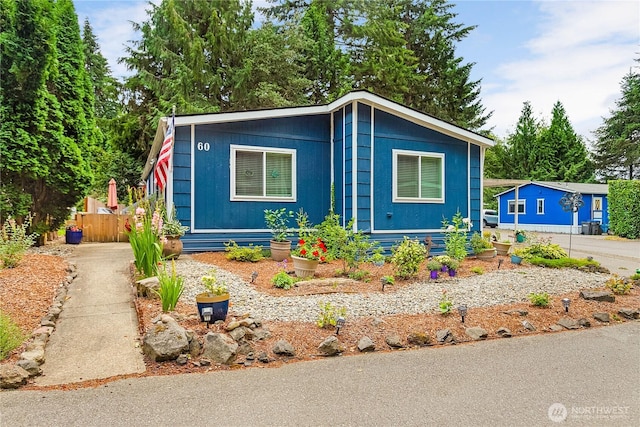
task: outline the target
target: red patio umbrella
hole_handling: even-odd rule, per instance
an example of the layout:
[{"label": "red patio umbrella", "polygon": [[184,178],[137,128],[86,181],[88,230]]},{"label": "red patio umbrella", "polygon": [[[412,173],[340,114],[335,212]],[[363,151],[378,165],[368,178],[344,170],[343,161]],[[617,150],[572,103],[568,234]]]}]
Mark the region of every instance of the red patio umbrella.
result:
[{"label": "red patio umbrella", "polygon": [[112,178],[109,182],[107,205],[107,207],[108,207],[112,209],[117,210],[118,206],[117,194],[116,181]]}]

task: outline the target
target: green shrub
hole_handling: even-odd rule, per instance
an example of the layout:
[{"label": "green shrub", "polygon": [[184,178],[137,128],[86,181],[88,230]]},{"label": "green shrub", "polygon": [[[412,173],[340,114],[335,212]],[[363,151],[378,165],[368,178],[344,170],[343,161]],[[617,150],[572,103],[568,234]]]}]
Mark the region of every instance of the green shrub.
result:
[{"label": "green shrub", "polygon": [[640,200],[640,180],[616,180],[608,182],[609,188],[608,198],[609,228],[612,233],[619,236],[631,239],[635,239],[640,237],[640,203],[637,202]]},{"label": "green shrub", "polygon": [[288,290],[295,285],[296,280],[288,274],[283,269],[276,274],[272,277],[271,281],[274,286],[278,288],[282,288]]},{"label": "green shrub", "polygon": [[484,274],[484,270],[483,268],[479,266],[475,266],[470,269],[470,271],[476,274],[480,275]]},{"label": "green shrub", "polygon": [[31,221],[31,216],[27,216],[24,220],[22,224],[18,224],[14,218],[8,217],[0,230],[0,260],[2,261],[4,268],[12,268],[16,267],[24,255],[27,249],[32,246],[35,241],[37,236],[35,233],[31,234],[26,233]]},{"label": "green shrub", "polygon": [[230,260],[234,260],[244,262],[255,262],[259,261],[264,258],[263,255],[263,250],[262,246],[254,246],[251,244],[247,247],[239,247],[235,241],[231,240],[229,243],[225,243],[226,258]]},{"label": "green shrub", "polygon": [[549,301],[550,297],[548,293],[544,292],[546,293],[532,293],[528,294],[528,298],[532,304],[532,305],[542,307],[546,307],[549,305]]},{"label": "green shrub", "polygon": [[566,252],[557,244],[550,243],[549,239],[540,239],[533,241],[529,246],[517,249],[517,254],[528,261],[534,258],[554,259],[567,258],[568,256]]},{"label": "green shrub", "polygon": [[392,251],[391,262],[393,264],[396,271],[396,275],[402,278],[408,278],[417,275],[421,264],[423,263],[427,256],[428,252],[425,246],[417,240],[413,240],[405,236],[403,241],[399,245],[394,247]]},{"label": "green shrub", "polygon": [[172,260],[171,267],[171,274],[168,274],[166,270],[166,264],[163,264],[163,269],[158,271],[159,287],[157,292],[161,300],[162,308],[163,312],[173,311],[176,307],[177,303],[183,292],[184,288],[184,278],[177,276],[175,266],[175,261]]},{"label": "green shrub", "polygon": [[129,240],[134,256],[134,263],[137,270],[144,278],[158,275],[158,266],[162,259],[162,249],[160,241],[162,223],[161,219],[162,215],[162,208],[160,203],[156,203],[152,208],[152,200],[141,198],[144,196],[137,194],[138,206],[135,210],[134,224],[125,223]]},{"label": "green shrub", "polygon": [[452,258],[461,261],[466,257],[467,253],[466,247],[467,243],[467,237],[468,225],[470,224],[467,219],[463,218],[461,213],[459,211],[452,217],[451,224],[446,218],[442,222],[442,226],[444,233],[445,253]]},{"label": "green shrub", "polygon": [[290,219],[293,218],[294,212],[285,208],[271,210],[267,209],[264,210],[265,223],[270,230],[271,228],[272,240],[279,242],[286,241],[291,234],[288,224]]},{"label": "green shrub", "polygon": [[395,284],[395,280],[394,276],[390,275],[386,275],[382,277],[381,280],[385,285],[393,285]]},{"label": "green shrub", "polygon": [[348,274],[348,278],[359,281],[364,281],[368,282],[369,280],[370,272],[365,270],[358,270]]},{"label": "green shrub", "polygon": [[491,234],[489,232],[489,238],[484,237],[484,236],[477,232],[474,232],[471,237],[470,242],[471,247],[474,254],[477,254],[487,249],[492,249],[493,245],[489,239]]},{"label": "green shrub", "polygon": [[548,259],[539,257],[528,258],[528,262],[534,265],[543,266],[549,268],[580,268],[593,266],[594,267],[599,267],[599,263],[596,261],[584,259],[578,259],[565,257],[565,258],[552,259]]},{"label": "green shrub", "polygon": [[631,278],[629,279],[634,280],[640,280],[640,273],[635,273],[629,277]]},{"label": "green shrub", "polygon": [[610,289],[614,293],[620,295],[628,294],[632,287],[631,283],[627,282],[616,274],[612,274],[614,275],[605,282],[605,286]]},{"label": "green shrub", "polygon": [[343,266],[342,271],[348,275],[357,271],[362,263],[370,260],[374,257],[380,259],[376,254],[382,254],[383,251],[378,242],[369,240],[369,236],[365,234],[360,230],[356,231],[353,230],[353,218],[344,228],[340,224],[340,216],[336,214],[328,214],[325,219],[317,228],[317,234],[324,243],[327,249],[325,256],[326,260],[341,259]]},{"label": "green shrub", "polygon": [[21,345],[25,338],[25,336],[15,322],[0,310],[0,360],[4,360],[8,355],[12,351],[16,348]]},{"label": "green shrub", "polygon": [[346,317],[347,309],[343,307],[338,308],[329,302],[323,302],[319,302],[321,312],[318,317],[316,324],[321,328],[336,326],[338,317]]}]

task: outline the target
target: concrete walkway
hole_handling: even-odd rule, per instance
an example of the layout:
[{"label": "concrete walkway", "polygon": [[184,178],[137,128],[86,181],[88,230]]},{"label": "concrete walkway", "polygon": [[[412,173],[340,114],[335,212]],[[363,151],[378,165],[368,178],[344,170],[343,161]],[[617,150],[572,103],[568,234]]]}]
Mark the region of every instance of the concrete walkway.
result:
[{"label": "concrete walkway", "polygon": [[68,289],[67,298],[55,329],[45,349],[45,362],[42,366],[44,375],[36,378],[36,384],[41,386],[69,383],[111,377],[117,375],[144,372],[145,368],[138,341],[138,326],[136,312],[132,302],[132,290],[128,276],[129,264],[133,257],[129,243],[82,243],[75,250],[69,261],[76,263],[78,275]]}]

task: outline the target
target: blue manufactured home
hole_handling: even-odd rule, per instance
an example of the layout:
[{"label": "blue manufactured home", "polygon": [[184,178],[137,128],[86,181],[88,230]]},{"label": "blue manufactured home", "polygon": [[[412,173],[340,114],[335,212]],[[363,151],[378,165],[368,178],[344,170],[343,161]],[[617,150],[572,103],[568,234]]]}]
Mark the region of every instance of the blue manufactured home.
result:
[{"label": "blue manufactured home", "polygon": [[[602,229],[606,231],[608,224],[608,184],[567,183],[557,182],[540,182],[532,181],[513,188],[497,195],[498,200],[499,228],[514,228],[516,219],[516,205],[518,206],[517,219],[517,228],[530,231],[568,233],[581,233],[583,223],[597,222],[601,224]],[[565,212],[560,202],[561,198],[567,194],[580,193],[584,204],[576,213]]]},{"label": "blue manufactured home", "polygon": [[[242,246],[251,243],[268,246],[270,234],[264,222],[264,210],[285,207],[293,212],[304,208],[313,224],[321,223],[330,210],[332,199],[344,225],[354,218],[354,228],[362,230],[387,247],[407,236],[422,239],[431,236],[436,240],[441,238],[441,221],[459,211],[476,225],[480,223],[484,150],[493,145],[493,140],[411,109],[366,91],[354,91],[327,105],[239,112],[176,116],[174,150],[165,195],[167,205],[176,207],[178,219],[191,230],[182,238],[185,252],[193,252],[224,249],[224,243],[233,240]],[[161,145],[168,118],[162,118],[143,176],[151,193],[155,191],[153,167]]]}]

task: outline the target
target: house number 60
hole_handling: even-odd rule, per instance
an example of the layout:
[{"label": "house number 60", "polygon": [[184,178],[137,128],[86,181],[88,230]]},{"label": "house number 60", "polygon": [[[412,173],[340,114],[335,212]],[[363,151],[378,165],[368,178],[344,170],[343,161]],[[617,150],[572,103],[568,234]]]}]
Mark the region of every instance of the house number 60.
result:
[{"label": "house number 60", "polygon": [[210,149],[210,144],[205,142],[198,142],[197,145],[197,150],[200,151],[209,151]]}]

